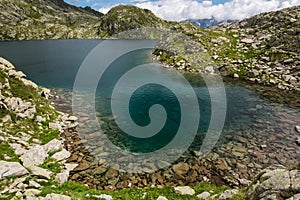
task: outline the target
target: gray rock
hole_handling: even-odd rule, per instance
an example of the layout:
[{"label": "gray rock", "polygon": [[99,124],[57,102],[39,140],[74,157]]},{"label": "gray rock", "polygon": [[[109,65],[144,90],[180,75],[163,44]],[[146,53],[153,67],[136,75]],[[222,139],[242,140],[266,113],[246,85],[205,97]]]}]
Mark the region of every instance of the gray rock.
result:
[{"label": "gray rock", "polygon": [[262,199],[271,199],[276,196],[289,197],[294,194],[299,193],[300,189],[300,170],[294,170],[290,171],[282,166],[273,166],[264,170],[256,177],[254,182],[250,186],[246,194],[247,199],[251,200]]},{"label": "gray rock", "polygon": [[52,95],[51,94],[51,90],[46,88],[42,88],[42,91],[40,92],[40,96],[45,97],[47,99],[49,99]]},{"label": "gray rock", "polygon": [[36,119],[34,119],[38,122],[45,122],[46,120],[47,119],[41,116],[36,116]]},{"label": "gray rock", "polygon": [[35,89],[36,91],[38,89],[38,85],[33,82],[32,81],[25,78],[21,78],[20,80],[25,84],[23,85],[29,86]]},{"label": "gray rock", "polygon": [[8,144],[14,149],[16,155],[22,155],[26,153],[28,151],[26,149],[22,148],[23,147],[19,144],[13,143]]},{"label": "gray rock", "polygon": [[52,174],[54,173],[52,172],[47,170],[36,166],[30,166],[29,169],[31,170],[31,174],[40,178],[44,178],[49,180],[50,179]]},{"label": "gray rock", "polygon": [[[41,198],[34,196],[25,196],[25,199],[28,200],[41,200]],[[22,196],[23,196],[23,195],[22,194]]]},{"label": "gray rock", "polygon": [[56,139],[53,140],[43,146],[44,149],[46,153],[54,152],[55,151],[59,151],[63,149],[63,146],[62,141],[60,141]]},{"label": "gray rock", "polygon": [[29,187],[39,189],[37,188],[41,188],[41,185],[33,180],[30,180],[29,183]]},{"label": "gray rock", "polygon": [[6,69],[15,69],[15,68],[10,62],[5,59],[1,57],[0,58],[0,63],[6,67]]},{"label": "gray rock", "polygon": [[239,78],[239,75],[235,73],[234,76],[234,78]]},{"label": "gray rock", "polygon": [[62,126],[58,123],[49,123],[49,128],[54,130],[58,130],[61,131],[62,130]]},{"label": "gray rock", "polygon": [[25,167],[30,167],[34,165],[36,165],[43,164],[45,159],[48,157],[48,152],[46,152],[43,146],[37,145],[36,146],[29,150],[20,157],[20,159]]},{"label": "gray rock", "polygon": [[167,198],[163,196],[160,196],[156,199],[159,200],[169,200]]},{"label": "gray rock", "polygon": [[109,200],[113,200],[113,197],[109,195],[103,194],[99,195],[93,195],[94,198],[99,199]]},{"label": "gray rock", "polygon": [[300,126],[295,126],[295,130],[299,133],[300,133]]},{"label": "gray rock", "polygon": [[29,173],[20,163],[14,162],[10,162],[0,161],[0,179],[5,178],[13,177],[13,176],[17,177],[29,174]]},{"label": "gray rock", "polygon": [[66,163],[65,166],[66,170],[71,171],[72,171],[80,164],[72,164]]},{"label": "gray rock", "polygon": [[295,192],[299,192],[300,194],[300,171],[298,170],[294,170],[290,171],[290,177],[291,185],[290,189]]},{"label": "gray rock", "polygon": [[231,190],[227,190],[222,193],[219,197],[221,199],[229,200],[233,198],[233,196],[239,192],[237,189],[233,189]]},{"label": "gray rock", "polygon": [[12,77],[21,78],[25,78],[26,76],[23,72],[14,70],[15,69],[11,69],[10,71],[9,69],[8,75]]},{"label": "gray rock", "polygon": [[57,194],[53,193],[49,194],[45,197],[45,200],[71,200],[71,197],[64,195]]},{"label": "gray rock", "polygon": [[208,192],[202,192],[202,193],[197,195],[197,197],[201,199],[205,199],[205,200],[209,198],[210,197],[210,193]]},{"label": "gray rock", "polygon": [[174,188],[174,192],[182,195],[194,195],[195,193],[194,189],[190,188],[192,187],[186,186],[179,186]]},{"label": "gray rock", "polygon": [[57,161],[60,161],[68,159],[71,155],[71,153],[65,149],[63,149],[63,150],[54,154],[51,158]]},{"label": "gray rock", "polygon": [[254,40],[249,38],[245,38],[240,41],[243,43],[249,44],[254,43]]},{"label": "gray rock", "polygon": [[37,196],[42,192],[40,190],[34,189],[28,189],[24,192],[24,196]]},{"label": "gray rock", "polygon": [[56,175],[55,180],[56,182],[62,184],[68,181],[69,175],[69,171],[64,171]]}]

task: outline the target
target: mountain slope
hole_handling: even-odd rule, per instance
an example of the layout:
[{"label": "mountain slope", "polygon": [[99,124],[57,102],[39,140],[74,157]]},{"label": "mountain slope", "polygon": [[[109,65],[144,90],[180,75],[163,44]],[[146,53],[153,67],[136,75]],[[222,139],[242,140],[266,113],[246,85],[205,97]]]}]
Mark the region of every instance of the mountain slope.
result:
[{"label": "mountain slope", "polygon": [[92,38],[97,37],[97,31],[99,24],[99,19],[103,14],[100,13],[89,8],[79,8],[68,4],[61,0],[1,0],[0,7],[1,11],[0,14],[0,40],[8,40],[51,39],[74,38]]},{"label": "mountain slope", "polygon": [[105,15],[101,17],[100,22],[99,32],[103,34],[104,33],[108,33],[106,34],[111,35],[126,31],[143,27],[151,27],[162,28],[164,27],[169,23],[155,16],[150,10],[138,8],[139,7],[128,5],[121,5],[113,8]]}]

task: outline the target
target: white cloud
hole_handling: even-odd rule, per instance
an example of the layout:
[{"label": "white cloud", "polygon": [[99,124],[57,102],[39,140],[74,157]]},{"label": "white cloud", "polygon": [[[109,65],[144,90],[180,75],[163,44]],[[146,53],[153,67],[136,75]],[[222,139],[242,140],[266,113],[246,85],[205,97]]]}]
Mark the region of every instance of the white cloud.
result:
[{"label": "white cloud", "polygon": [[[230,19],[239,20],[259,13],[277,10],[284,8],[293,6],[300,5],[300,0],[232,0],[223,4],[213,5],[211,0],[205,0],[201,2],[194,0],[159,0],[155,1],[139,0],[132,0],[136,6],[143,8],[147,8],[153,12],[158,16],[166,20],[179,21],[187,19],[196,19],[209,18],[213,16],[218,20]],[[102,8],[101,7],[100,12],[107,13],[113,6],[110,7]]]}]

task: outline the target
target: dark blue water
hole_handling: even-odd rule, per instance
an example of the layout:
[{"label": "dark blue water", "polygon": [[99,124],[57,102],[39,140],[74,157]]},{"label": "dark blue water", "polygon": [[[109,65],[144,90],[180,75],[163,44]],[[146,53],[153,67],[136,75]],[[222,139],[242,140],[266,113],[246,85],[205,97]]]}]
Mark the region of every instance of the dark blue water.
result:
[{"label": "dark blue water", "polygon": [[[57,40],[55,41],[38,41],[4,42],[0,43],[0,55],[13,63],[18,70],[22,70],[28,77],[39,85],[51,88],[59,88],[72,89],[75,78],[79,68],[86,57],[97,45],[101,44],[102,40]],[[156,84],[148,84],[136,90],[131,99],[129,107],[131,116],[135,123],[143,127],[151,122],[148,113],[151,106],[155,104],[161,105],[165,108],[168,117],[165,125],[159,134],[145,140],[133,137],[129,137],[121,131],[113,131],[117,125],[109,119],[104,130],[108,133],[111,140],[118,144],[125,142],[125,147],[138,152],[149,152],[159,149],[169,143],[174,137],[178,129],[181,118],[180,107],[179,103],[175,95],[167,88],[161,86]],[[241,132],[241,130],[258,131],[262,132],[266,135],[273,133],[274,127],[286,124],[286,118],[276,116],[277,112],[289,113],[288,117],[292,124],[299,121],[299,108],[295,107],[291,108],[283,104],[271,102],[253,89],[246,87],[242,84],[238,84],[230,82],[225,82],[228,108],[227,106],[226,120],[224,131],[233,134]],[[112,115],[110,107],[111,95],[117,81],[121,78],[123,74],[136,66],[151,62],[150,49],[140,49],[142,50],[133,51],[120,57],[111,64],[100,80],[96,98],[96,108],[98,112],[98,117],[105,119]],[[211,101],[209,93],[206,86],[201,77],[196,75],[186,74],[185,76],[192,85],[197,96],[201,114],[199,125],[198,133],[193,146],[200,146],[211,119]],[[110,41],[115,44],[124,45],[131,41],[116,41]],[[147,74],[142,74],[135,79],[142,79],[147,77]],[[171,76],[173,74],[167,70],[161,72]],[[178,84],[175,79],[169,83],[174,85]],[[262,124],[267,118],[268,126]],[[107,49],[107,51],[114,53],[114,49]]]}]

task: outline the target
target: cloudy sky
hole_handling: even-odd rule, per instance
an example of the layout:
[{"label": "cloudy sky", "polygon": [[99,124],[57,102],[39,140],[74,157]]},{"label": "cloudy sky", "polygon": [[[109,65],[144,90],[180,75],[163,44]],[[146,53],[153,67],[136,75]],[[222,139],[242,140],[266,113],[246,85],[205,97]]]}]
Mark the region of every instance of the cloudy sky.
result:
[{"label": "cloudy sky", "polygon": [[200,19],[214,17],[219,20],[230,19],[235,20],[239,20],[259,13],[271,11],[293,6],[300,5],[300,0],[211,0],[142,0],[64,0],[67,2],[74,5],[81,6],[89,6],[103,13],[107,13],[109,9],[117,5],[122,4],[130,4],[138,6],[138,7],[150,9],[155,14],[160,17],[167,20],[178,21],[189,19]]}]

